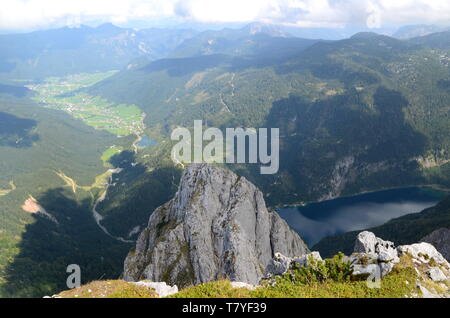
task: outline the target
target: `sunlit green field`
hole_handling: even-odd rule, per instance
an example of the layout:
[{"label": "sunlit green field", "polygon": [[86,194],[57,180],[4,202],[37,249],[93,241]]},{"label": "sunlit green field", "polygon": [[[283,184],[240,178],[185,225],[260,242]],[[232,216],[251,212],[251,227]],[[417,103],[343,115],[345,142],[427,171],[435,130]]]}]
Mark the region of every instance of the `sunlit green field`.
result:
[{"label": "sunlit green field", "polygon": [[65,111],[74,117],[83,121],[88,125],[100,130],[105,130],[118,136],[125,136],[133,134],[139,134],[144,130],[143,115],[140,109],[134,105],[116,105],[103,98],[91,96],[83,92],[83,89],[93,85],[113,75],[114,71],[104,73],[80,74],[66,76],[61,78],[55,77],[48,78],[42,84],[32,85],[28,87],[38,93],[34,98],[34,100],[49,108]]},{"label": "sunlit green field", "polygon": [[107,167],[109,164],[109,160],[115,155],[116,155],[122,151],[124,149],[121,147],[116,146],[112,146],[109,148],[102,154],[101,159]]}]

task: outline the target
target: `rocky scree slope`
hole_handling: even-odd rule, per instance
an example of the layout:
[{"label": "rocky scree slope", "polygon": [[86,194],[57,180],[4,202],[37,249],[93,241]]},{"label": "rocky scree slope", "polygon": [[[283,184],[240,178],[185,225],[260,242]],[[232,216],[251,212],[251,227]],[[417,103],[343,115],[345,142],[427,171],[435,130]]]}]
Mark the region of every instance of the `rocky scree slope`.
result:
[{"label": "rocky scree slope", "polygon": [[[378,282],[380,285],[371,288],[381,288],[382,279],[388,275],[398,275],[400,270],[406,268],[413,269],[415,273],[415,283],[416,291],[403,297],[446,298],[450,298],[450,265],[441,253],[430,243],[423,242],[395,247],[394,243],[377,237],[371,232],[365,231],[359,233],[355,241],[353,253],[343,258],[343,262],[351,265],[350,277],[352,281],[366,280],[371,284]],[[273,284],[277,282],[272,278],[284,275],[296,275],[295,269],[306,267],[311,267],[316,271],[321,271],[319,264],[323,261],[318,251],[300,257],[290,258],[277,253],[273,259],[267,275]],[[439,242],[443,243],[443,237]]]},{"label": "rocky scree slope", "polygon": [[280,253],[290,257],[303,255],[309,252],[307,246],[279,215],[268,211],[261,192],[251,183],[244,178],[221,168],[205,164],[194,164],[186,169],[182,177],[178,191],[172,200],[155,210],[149,220],[148,227],[140,234],[135,249],[130,252],[125,261],[124,268],[124,279],[128,281],[148,280],[153,281],[162,281],[182,287],[223,279],[254,284],[258,284],[275,254]]}]

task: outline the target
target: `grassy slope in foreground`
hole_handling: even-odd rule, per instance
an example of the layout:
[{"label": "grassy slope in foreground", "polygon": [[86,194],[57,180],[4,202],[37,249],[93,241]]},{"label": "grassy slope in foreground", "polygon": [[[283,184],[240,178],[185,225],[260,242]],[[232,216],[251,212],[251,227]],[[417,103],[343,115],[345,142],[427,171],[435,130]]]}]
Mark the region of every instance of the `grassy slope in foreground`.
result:
[{"label": "grassy slope in foreground", "polygon": [[[417,294],[416,282],[418,276],[407,257],[403,257],[402,262],[395,267],[393,271],[382,280],[381,288],[377,289],[369,288],[365,280],[359,281],[352,281],[348,279],[333,280],[329,279],[322,282],[315,281],[308,283],[302,282],[298,271],[294,272],[296,279],[290,274],[286,274],[281,277],[277,278],[277,283],[273,286],[266,284],[254,290],[232,287],[230,281],[224,280],[204,284],[187,288],[169,297],[180,298],[400,298],[411,297]],[[68,298],[151,298],[156,297],[151,289],[140,289],[133,284],[120,281],[91,282],[80,288],[60,293],[57,297]]]}]

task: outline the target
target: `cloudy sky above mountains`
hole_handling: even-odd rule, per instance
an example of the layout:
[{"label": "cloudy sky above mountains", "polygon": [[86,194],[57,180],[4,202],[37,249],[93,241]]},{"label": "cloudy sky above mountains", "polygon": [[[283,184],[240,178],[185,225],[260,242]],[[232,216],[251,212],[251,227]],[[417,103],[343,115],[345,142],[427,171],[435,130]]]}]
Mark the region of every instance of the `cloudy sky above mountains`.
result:
[{"label": "cloudy sky above mountains", "polygon": [[435,24],[448,25],[450,20],[450,0],[444,0],[5,0],[0,7],[0,30],[21,30],[45,28],[67,25],[72,26],[97,22],[110,22],[120,25],[132,25],[132,21],[166,21],[170,20],[184,22],[219,23],[260,21],[307,27],[343,27],[347,25],[365,26],[371,28],[412,24]]}]

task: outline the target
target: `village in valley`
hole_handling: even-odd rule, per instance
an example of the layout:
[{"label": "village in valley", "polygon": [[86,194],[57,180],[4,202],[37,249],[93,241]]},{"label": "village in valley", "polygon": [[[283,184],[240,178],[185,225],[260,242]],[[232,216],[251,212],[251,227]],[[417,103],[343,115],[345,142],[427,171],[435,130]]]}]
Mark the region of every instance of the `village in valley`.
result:
[{"label": "village in valley", "polygon": [[37,93],[34,99],[45,107],[53,109],[65,111],[75,118],[80,119],[93,128],[100,130],[105,130],[117,136],[126,136],[134,134],[139,136],[143,131],[145,127],[143,121],[145,116],[137,106],[133,105],[120,104],[118,105],[111,103],[104,98],[91,96],[83,90],[111,76],[116,72],[112,71],[103,73],[83,73],[59,78],[57,77],[48,78],[42,83],[30,85],[27,87]]}]

